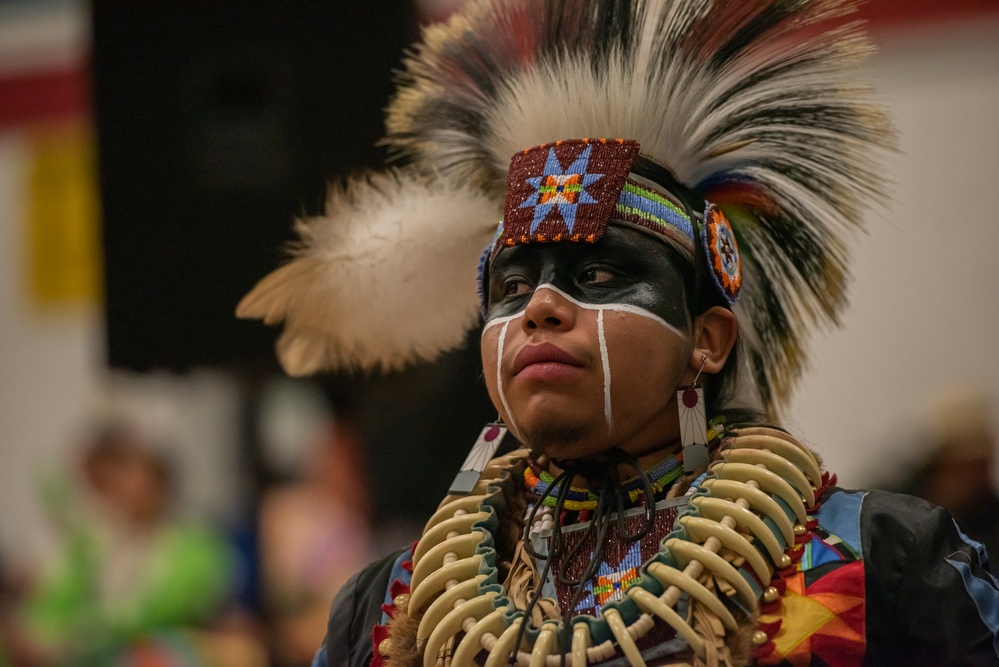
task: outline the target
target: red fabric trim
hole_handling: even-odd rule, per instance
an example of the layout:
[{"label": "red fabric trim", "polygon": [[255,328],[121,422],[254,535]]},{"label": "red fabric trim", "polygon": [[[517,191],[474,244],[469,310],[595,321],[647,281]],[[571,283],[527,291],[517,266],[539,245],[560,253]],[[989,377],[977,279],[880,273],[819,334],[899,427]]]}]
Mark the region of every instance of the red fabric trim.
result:
[{"label": "red fabric trim", "polygon": [[762,646],[755,649],[753,653],[755,658],[762,659],[772,654],[775,650],[775,645],[773,641],[770,641]]},{"label": "red fabric trim", "polygon": [[399,595],[404,594],[410,594],[410,586],[397,578],[391,585],[389,591],[390,595],[393,599]]},{"label": "red fabric trim", "polygon": [[83,117],[89,115],[91,106],[90,81],[89,69],[85,64],[44,71],[24,72],[0,77],[0,128],[8,127],[41,121]]},{"label": "red fabric trim", "polygon": [[778,633],[782,625],[783,619],[779,619],[772,622],[758,622],[758,628],[767,634],[768,637],[772,637]]},{"label": "red fabric trim", "polygon": [[373,650],[372,659],[370,663],[370,667],[384,667],[384,659],[379,652],[379,646],[381,642],[389,637],[389,631],[386,626],[378,625],[374,625],[372,632],[372,642]]},{"label": "red fabric trim", "polygon": [[809,637],[812,655],[824,660],[827,664],[841,666],[862,665],[866,651],[866,622],[865,577],[863,561],[856,561],[847,565],[837,568],[814,582],[806,590],[806,596],[819,598],[830,595],[838,596],[843,606],[851,597],[854,601],[852,605],[835,613],[839,623],[828,623]]}]

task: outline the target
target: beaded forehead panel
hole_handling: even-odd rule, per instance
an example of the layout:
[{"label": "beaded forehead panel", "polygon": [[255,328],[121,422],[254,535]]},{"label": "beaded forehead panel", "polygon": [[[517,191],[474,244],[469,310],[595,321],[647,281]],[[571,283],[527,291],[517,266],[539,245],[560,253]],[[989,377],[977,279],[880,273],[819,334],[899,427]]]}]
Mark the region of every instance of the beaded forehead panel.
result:
[{"label": "beaded forehead panel", "polygon": [[593,243],[601,238],[613,214],[623,187],[639,150],[638,143],[630,140],[580,139],[545,144],[516,154],[511,161],[502,230],[496,248],[534,242],[582,241]]},{"label": "beaded forehead panel", "polygon": [[633,223],[663,235],[692,259],[695,246],[695,226],[684,206],[671,194],[634,179],[630,173],[641,146],[633,140],[578,139],[550,143],[522,151],[513,157],[509,171],[504,217],[490,250],[493,254],[503,247],[536,242],[554,242],[569,241],[594,243],[602,237],[611,218]]}]

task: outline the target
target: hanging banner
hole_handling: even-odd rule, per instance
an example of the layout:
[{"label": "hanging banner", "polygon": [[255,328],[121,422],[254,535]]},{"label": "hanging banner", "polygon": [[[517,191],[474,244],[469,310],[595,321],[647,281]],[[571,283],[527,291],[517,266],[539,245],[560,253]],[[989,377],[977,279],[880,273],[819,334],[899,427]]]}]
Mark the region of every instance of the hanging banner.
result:
[{"label": "hanging banner", "polygon": [[93,129],[88,121],[76,121],[63,124],[39,126],[31,129],[31,152],[27,183],[28,261],[28,284],[31,301],[43,305],[78,303],[96,304],[101,290],[101,267],[98,194]]}]

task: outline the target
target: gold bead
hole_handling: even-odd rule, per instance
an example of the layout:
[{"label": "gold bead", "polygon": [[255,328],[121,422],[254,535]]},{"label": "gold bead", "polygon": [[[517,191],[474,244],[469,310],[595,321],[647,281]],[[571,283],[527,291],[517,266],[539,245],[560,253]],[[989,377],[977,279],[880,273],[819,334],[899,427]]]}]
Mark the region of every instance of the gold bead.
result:
[{"label": "gold bead", "polygon": [[769,640],[767,633],[761,630],[755,630],[752,636],[752,640],[755,646],[762,646],[766,644]]},{"label": "gold bead", "polygon": [[771,604],[775,602],[779,599],[780,595],[778,590],[775,587],[771,586],[765,589],[762,596],[763,602],[767,604]]},{"label": "gold bead", "polygon": [[806,534],[807,530],[806,526],[800,524],[796,524],[793,529],[796,536],[802,536]]},{"label": "gold bead", "polygon": [[403,593],[396,596],[393,600],[393,605],[400,610],[405,611],[405,608],[408,604],[410,598],[410,594]]},{"label": "gold bead", "polygon": [[788,567],[792,564],[791,558],[786,554],[782,554],[779,560],[778,565],[780,569],[784,569]]},{"label": "gold bead", "polygon": [[388,657],[392,649],[392,642],[391,638],[386,638],[381,641],[378,646],[378,651],[381,657]]}]

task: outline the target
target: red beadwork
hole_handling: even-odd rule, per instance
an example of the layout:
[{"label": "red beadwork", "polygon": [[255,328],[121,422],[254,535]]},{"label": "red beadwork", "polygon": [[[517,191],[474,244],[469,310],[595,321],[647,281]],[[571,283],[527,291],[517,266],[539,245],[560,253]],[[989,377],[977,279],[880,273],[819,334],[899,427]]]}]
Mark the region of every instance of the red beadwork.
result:
[{"label": "red beadwork", "polygon": [[[543,145],[523,151],[512,159],[508,175],[507,194],[503,219],[503,229],[497,248],[517,242],[524,244],[561,235],[577,242],[581,239],[592,244],[601,238],[613,213],[623,186],[639,151],[639,146],[635,141],[593,142],[586,140],[568,140]],[[578,177],[580,183],[587,182],[576,201],[553,204],[542,200],[543,179],[552,176]],[[575,165],[577,160],[584,160],[579,173],[561,172]],[[550,170],[549,158],[558,162],[555,175]]]},{"label": "red beadwork", "polygon": [[[659,552],[659,541],[672,530],[679,511],[675,506],[658,510],[655,514],[652,529],[641,539],[639,544],[622,539],[614,529],[610,530],[605,538],[601,571],[586,585],[592,592],[593,607],[578,606],[573,612],[595,615],[600,605],[610,599],[618,599],[631,582],[629,572],[636,571],[646,561]],[[572,579],[577,579],[583,575],[595,547],[595,535],[588,531],[575,531],[563,535],[567,554],[579,545],[578,552],[571,562],[564,564],[560,555],[555,558],[552,566],[557,569],[566,564],[566,574]],[[556,581],[556,590],[560,605],[564,608],[570,604],[575,592],[575,587]],[[625,519],[626,531],[633,533],[640,529],[645,519],[643,515],[633,515]],[[621,586],[613,585],[616,580],[620,580]]]}]

